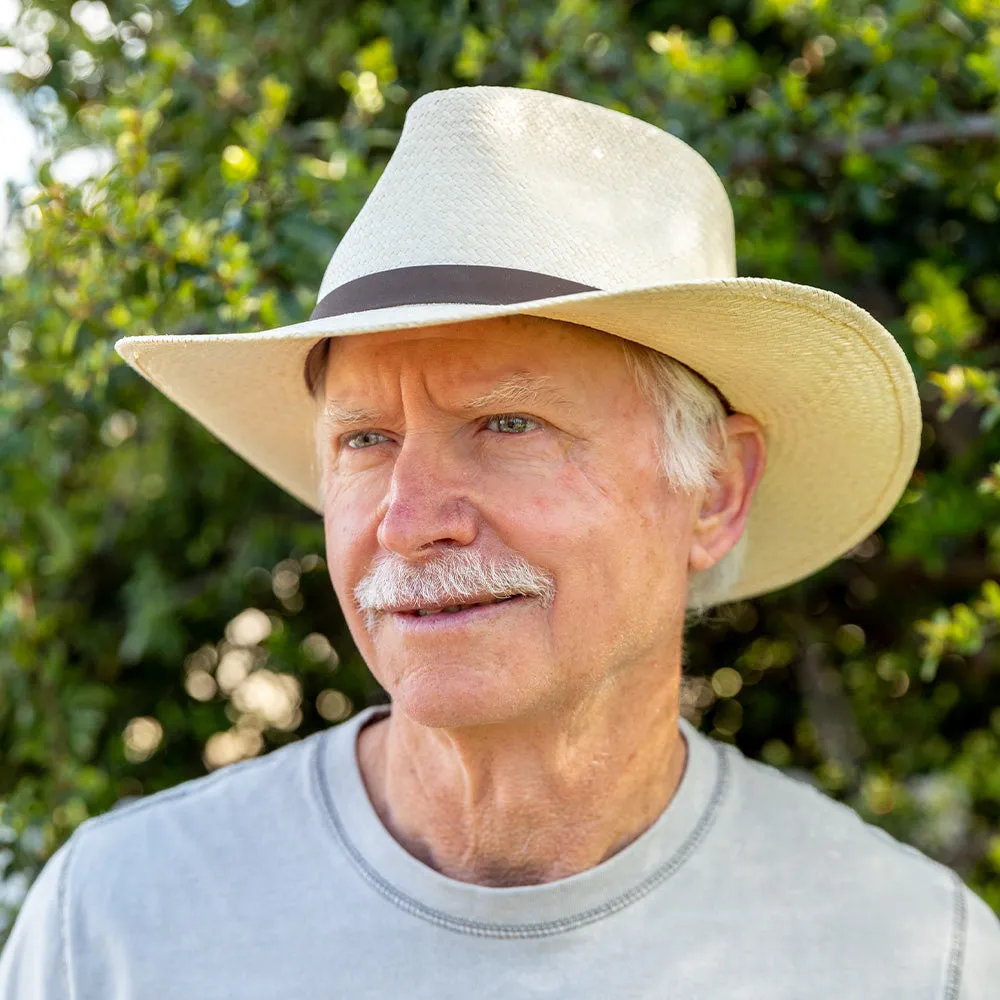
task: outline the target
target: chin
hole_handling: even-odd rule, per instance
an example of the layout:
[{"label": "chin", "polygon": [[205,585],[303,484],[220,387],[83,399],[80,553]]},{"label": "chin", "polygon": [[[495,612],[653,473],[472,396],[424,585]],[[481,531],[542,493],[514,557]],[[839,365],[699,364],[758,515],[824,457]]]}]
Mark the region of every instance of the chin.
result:
[{"label": "chin", "polygon": [[505,676],[498,670],[470,669],[466,664],[452,665],[439,663],[432,666],[419,667],[403,674],[390,690],[394,711],[398,711],[413,722],[429,728],[454,728],[493,725],[515,721],[528,715],[536,708],[538,699],[529,691],[513,677]]}]

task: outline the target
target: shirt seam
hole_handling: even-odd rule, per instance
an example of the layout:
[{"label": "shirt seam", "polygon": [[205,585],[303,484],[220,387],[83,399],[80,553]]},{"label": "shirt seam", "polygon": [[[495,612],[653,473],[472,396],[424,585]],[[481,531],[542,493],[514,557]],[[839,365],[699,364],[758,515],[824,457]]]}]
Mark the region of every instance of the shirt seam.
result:
[{"label": "shirt seam", "polygon": [[79,837],[75,837],[70,840],[67,846],[67,854],[65,862],[60,872],[57,889],[57,901],[59,932],[59,960],[66,986],[66,995],[69,1000],[73,1000],[75,993],[70,965],[70,952],[68,944],[69,936],[69,906],[68,899],[69,889],[68,885],[71,865],[74,859]]},{"label": "shirt seam", "polygon": [[136,814],[181,800],[207,793],[228,780],[232,780],[242,773],[275,766],[284,759],[284,754],[294,752],[309,753],[308,742],[322,743],[320,731],[270,751],[262,756],[235,762],[209,774],[187,780],[181,784],[120,805],[105,813],[88,818],[79,828],[79,834],[123,821]]},{"label": "shirt seam", "polygon": [[370,886],[395,906],[414,916],[452,931],[476,936],[509,939],[543,938],[571,931],[611,916],[647,895],[674,874],[699,848],[714,824],[730,784],[730,764],[728,755],[722,746],[713,744],[717,760],[717,772],[711,794],[693,830],[668,859],[643,880],[607,902],[570,916],[534,923],[509,924],[479,921],[452,915],[423,903],[393,886],[371,866],[350,839],[331,795],[321,776],[321,755],[316,751],[313,761],[313,779],[338,843],[352,864]]},{"label": "shirt seam", "polygon": [[964,884],[954,872],[952,878],[954,893],[954,901],[952,915],[952,930],[943,1000],[959,1000],[962,974],[962,970],[967,940],[967,909]]}]

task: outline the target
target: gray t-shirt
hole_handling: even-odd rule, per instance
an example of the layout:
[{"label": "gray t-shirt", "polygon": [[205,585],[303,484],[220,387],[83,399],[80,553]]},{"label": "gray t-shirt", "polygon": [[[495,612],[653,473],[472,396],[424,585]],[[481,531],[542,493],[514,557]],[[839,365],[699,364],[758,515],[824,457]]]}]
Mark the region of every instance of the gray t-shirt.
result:
[{"label": "gray t-shirt", "polygon": [[1000,926],[992,912],[947,869],[885,835],[821,793],[681,725],[690,752],[679,792],[651,828],[620,853],[587,872],[537,887],[487,888],[448,879],[406,853],[383,828],[367,797],[356,761],[356,732],[382,709],[370,709],[340,726],[85,822],[35,882],[0,961],[0,997],[4,1000],[310,1000],[318,998],[523,998],[727,1000],[994,1000],[1000,999]]}]

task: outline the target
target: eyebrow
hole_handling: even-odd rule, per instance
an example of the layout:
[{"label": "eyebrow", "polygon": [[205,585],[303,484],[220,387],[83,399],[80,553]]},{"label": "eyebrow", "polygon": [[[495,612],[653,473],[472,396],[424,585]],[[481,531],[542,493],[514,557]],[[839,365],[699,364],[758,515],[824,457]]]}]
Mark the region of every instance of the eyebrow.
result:
[{"label": "eyebrow", "polygon": [[505,409],[545,402],[561,405],[568,405],[570,401],[554,387],[552,376],[537,376],[519,371],[506,376],[485,393],[469,400],[461,407],[466,412],[496,409]]},{"label": "eyebrow", "polygon": [[[552,376],[535,376],[525,372],[514,372],[504,377],[486,392],[467,400],[461,406],[462,411],[468,413],[493,409],[500,410],[546,402],[558,405],[569,405],[569,400],[553,386]],[[382,419],[381,411],[369,408],[354,408],[342,405],[334,399],[327,399],[319,416],[323,426],[347,429],[377,425]]]},{"label": "eyebrow", "polygon": [[362,426],[371,426],[379,423],[380,417],[379,411],[373,409],[344,407],[333,399],[328,399],[325,403],[320,414],[320,420],[324,428],[335,426],[347,429]]}]

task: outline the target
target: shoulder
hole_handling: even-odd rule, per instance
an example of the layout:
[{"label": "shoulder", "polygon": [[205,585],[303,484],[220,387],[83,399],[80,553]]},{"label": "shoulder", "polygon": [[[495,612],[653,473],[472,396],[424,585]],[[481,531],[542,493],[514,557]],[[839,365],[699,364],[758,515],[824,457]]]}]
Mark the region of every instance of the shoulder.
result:
[{"label": "shoulder", "polygon": [[729,785],[719,817],[719,841],[740,864],[740,883],[750,884],[770,900],[776,917],[793,912],[820,938],[849,942],[857,953],[873,952],[909,971],[923,983],[935,982],[944,1000],[979,1000],[994,995],[1000,976],[1000,926],[991,910],[948,868],[864,820],[845,804],[835,801],[811,785],[744,756],[732,747],[718,746]]},{"label": "shoulder", "polygon": [[65,874],[76,894],[92,899],[134,897],[139,886],[152,887],[167,880],[174,885],[225,871],[230,865],[265,858],[287,845],[290,825],[302,825],[312,820],[316,801],[314,760],[325,735],[322,731],[260,757],[227,766],[214,773],[128,803],[81,824],[69,842],[72,852]]},{"label": "shoulder", "polygon": [[223,809],[228,815],[232,809],[270,810],[287,796],[298,796],[303,786],[311,780],[314,753],[330,731],[325,730],[290,743],[265,755],[229,765],[208,775],[188,780],[171,788],[118,805],[109,812],[85,821],[77,831],[92,839],[131,831],[145,825],[158,825],[172,819],[205,818]]},{"label": "shoulder", "polygon": [[849,881],[868,879],[879,873],[878,885],[914,882],[937,893],[950,894],[954,876],[951,871],[913,847],[898,840],[882,829],[865,821],[849,806],[831,798],[810,783],[748,758],[732,747],[724,746],[719,748],[731,774],[730,806],[741,827],[762,850],[768,845],[791,865],[795,864],[824,869],[829,875]]},{"label": "shoulder", "polygon": [[127,804],[83,823],[47,864],[31,888],[0,959],[0,996],[62,997],[103,984],[141,969],[162,968],[161,945],[207,947],[241,933],[244,923],[233,919],[234,914],[293,906],[291,899],[315,870],[315,858],[329,854],[327,816],[319,801],[317,760],[329,729],[252,760],[243,762]]},{"label": "shoulder", "polygon": [[70,984],[63,929],[65,871],[72,852],[72,843],[67,843],[58,849],[32,884],[0,956],[0,997],[31,997],[40,1000],[61,1000],[70,996]]},{"label": "shoulder", "polygon": [[959,902],[957,920],[957,946],[949,984],[952,993],[946,995],[948,1000],[995,1000],[1000,986],[1000,920],[981,898],[964,887]]}]

